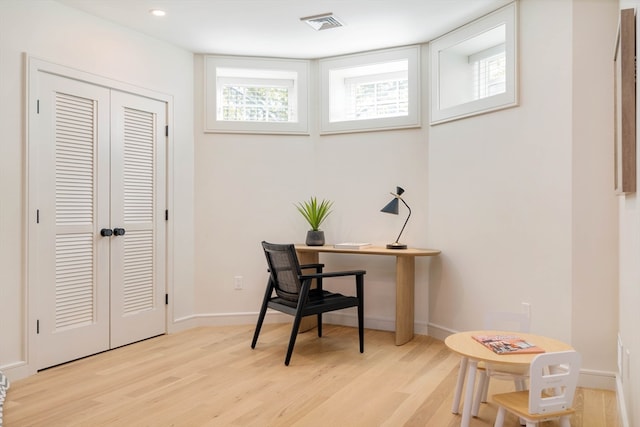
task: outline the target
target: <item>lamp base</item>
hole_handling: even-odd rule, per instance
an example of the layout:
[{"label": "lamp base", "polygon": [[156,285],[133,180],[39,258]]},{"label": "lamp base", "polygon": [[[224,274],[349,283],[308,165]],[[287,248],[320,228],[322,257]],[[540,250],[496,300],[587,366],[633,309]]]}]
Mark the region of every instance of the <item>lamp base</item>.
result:
[{"label": "lamp base", "polygon": [[391,244],[387,244],[386,247],[388,249],[407,249],[407,245],[396,242],[395,242]]}]

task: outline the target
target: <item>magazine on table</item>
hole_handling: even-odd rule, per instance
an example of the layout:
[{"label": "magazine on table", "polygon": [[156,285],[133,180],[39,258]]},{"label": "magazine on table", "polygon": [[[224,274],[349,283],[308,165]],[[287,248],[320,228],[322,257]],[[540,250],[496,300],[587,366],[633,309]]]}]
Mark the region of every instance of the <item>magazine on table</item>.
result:
[{"label": "magazine on table", "polygon": [[545,350],[539,347],[534,344],[527,341],[516,335],[475,335],[471,337],[497,354],[538,353],[543,353]]}]

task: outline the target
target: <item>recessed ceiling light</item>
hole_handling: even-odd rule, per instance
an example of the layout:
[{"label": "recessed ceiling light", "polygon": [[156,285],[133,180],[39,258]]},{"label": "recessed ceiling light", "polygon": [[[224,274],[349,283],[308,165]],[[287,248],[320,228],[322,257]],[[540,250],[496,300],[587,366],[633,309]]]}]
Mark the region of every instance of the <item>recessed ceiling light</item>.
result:
[{"label": "recessed ceiling light", "polygon": [[344,26],[343,22],[340,21],[336,16],[331,13],[326,13],[324,14],[316,15],[300,18],[300,20],[305,22],[317,31]]},{"label": "recessed ceiling light", "polygon": [[154,16],[161,17],[166,15],[166,13],[164,10],[156,9],[152,9],[148,12]]}]

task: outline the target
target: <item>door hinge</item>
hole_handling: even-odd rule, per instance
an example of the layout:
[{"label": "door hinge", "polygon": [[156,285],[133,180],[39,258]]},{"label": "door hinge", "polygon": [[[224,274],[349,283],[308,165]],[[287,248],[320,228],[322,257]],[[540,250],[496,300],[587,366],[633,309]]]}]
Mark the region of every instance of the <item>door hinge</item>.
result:
[{"label": "door hinge", "polygon": [[169,298],[168,294],[165,294],[165,305],[168,305],[169,303]]},{"label": "door hinge", "polygon": [[169,127],[167,124],[165,127],[165,136],[168,137],[169,135]]},{"label": "door hinge", "polygon": [[38,208],[36,211],[36,223],[39,224],[40,220],[40,213]]},{"label": "door hinge", "polygon": [[36,103],[36,114],[39,114],[40,110],[39,108],[40,106],[40,100],[38,99]]},{"label": "door hinge", "polygon": [[40,330],[39,318],[36,322],[36,333],[39,334]]},{"label": "door hinge", "polygon": [[165,210],[165,221],[168,221],[169,217],[169,215],[168,210]]}]

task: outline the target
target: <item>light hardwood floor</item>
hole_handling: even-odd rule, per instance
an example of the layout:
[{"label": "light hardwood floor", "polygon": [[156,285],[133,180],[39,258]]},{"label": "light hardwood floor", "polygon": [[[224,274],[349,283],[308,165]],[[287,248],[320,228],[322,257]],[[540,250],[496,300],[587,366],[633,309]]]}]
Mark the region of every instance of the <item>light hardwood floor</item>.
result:
[{"label": "light hardwood floor", "polygon": [[[256,350],[249,348],[254,326],[203,327],[151,339],[46,370],[11,385],[4,408],[4,427],[55,426],[268,426],[420,426],[451,427],[460,425],[460,416],[451,413],[451,402],[460,359],[448,350],[441,341],[420,335],[403,346],[395,346],[392,332],[365,330],[365,354],[358,353],[357,330],[348,327],[325,325],[321,339],[312,331],[300,335],[289,368],[283,364],[290,328],[290,324],[264,325]],[[576,398],[578,412],[572,421],[572,427],[618,427],[618,418],[615,392],[580,388]],[[483,404],[478,418],[472,419],[471,427],[492,427],[496,411],[493,403]],[[513,385],[505,381],[492,381],[490,393],[512,390]],[[519,426],[518,421],[512,417],[507,419],[506,426]],[[553,421],[542,426],[557,426]]]}]

